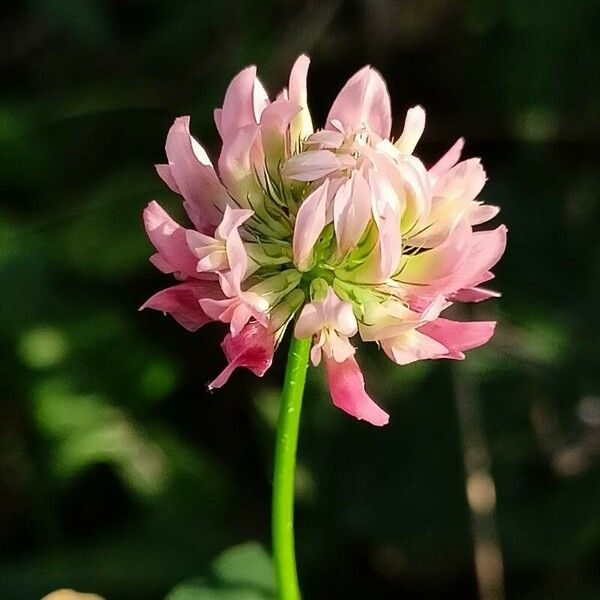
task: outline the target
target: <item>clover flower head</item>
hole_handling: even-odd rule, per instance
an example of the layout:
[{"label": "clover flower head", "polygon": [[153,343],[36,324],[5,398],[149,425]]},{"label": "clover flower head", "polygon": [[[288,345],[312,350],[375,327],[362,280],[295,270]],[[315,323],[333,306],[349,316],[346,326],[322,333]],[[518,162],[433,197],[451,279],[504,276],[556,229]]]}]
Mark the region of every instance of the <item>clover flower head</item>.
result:
[{"label": "clover flower head", "polygon": [[314,366],[323,360],[333,403],[355,417],[383,426],[389,417],[368,395],[354,355],[353,336],[376,343],[399,366],[423,359],[463,359],[465,351],[486,343],[494,332],[494,322],[457,322],[439,315],[455,302],[476,302],[499,295],[481,285],[494,277],[490,270],[505,251],[506,227],[484,230],[477,227],[493,218],[499,210],[478,199],[487,177],[479,159],[460,160],[464,143],[461,138],[429,169],[413,154],[425,127],[425,111],[419,106],[408,109],[400,136],[393,140],[390,97],[380,73],[366,66],[348,81],[332,104],[323,129],[314,130],[307,102],[306,82],[309,58],[302,54],[292,68],[288,85],[271,101],[251,66],[241,71],[229,85],[222,106],[213,114],[222,145],[216,168],[189,130],[190,117],[177,117],[166,138],[167,163],[156,166],[159,175],[174,193],[180,194],[193,227],[183,228],[154,201],[144,211],[145,230],[157,251],[150,260],[160,271],[171,274],[180,282],[152,296],[143,306],[168,313],[190,332],[213,320],[230,325],[222,346],[230,364],[208,387],[222,387],[236,367],[246,367],[261,377],[268,368],[288,325],[296,318],[293,336],[314,339],[311,357]]}]

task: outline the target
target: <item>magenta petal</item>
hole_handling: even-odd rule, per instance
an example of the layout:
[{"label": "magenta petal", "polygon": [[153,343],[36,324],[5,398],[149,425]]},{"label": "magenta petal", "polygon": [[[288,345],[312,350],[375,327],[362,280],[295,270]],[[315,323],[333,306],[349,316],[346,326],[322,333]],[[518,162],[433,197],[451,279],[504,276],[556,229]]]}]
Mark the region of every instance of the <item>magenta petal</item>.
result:
[{"label": "magenta petal", "polygon": [[155,294],[142,305],[139,310],[149,308],[170,314],[179,324],[189,331],[195,331],[212,320],[202,309],[199,303],[200,298],[218,298],[223,296],[217,281],[190,281],[163,290]]},{"label": "magenta petal", "polygon": [[349,358],[341,364],[325,355],[324,359],[328,384],[333,403],[337,407],[360,420],[365,420],[374,425],[379,426],[387,425],[390,416],[374,402],[365,391],[364,379],[361,371],[354,357]]},{"label": "magenta petal", "polygon": [[418,329],[420,332],[444,345],[448,350],[447,358],[464,358],[463,351],[472,349],[480,346],[486,343],[492,336],[494,332],[496,323],[492,321],[458,322],[442,318],[438,318],[433,321],[424,325]]},{"label": "magenta petal", "polygon": [[209,389],[219,388],[223,386],[236,368],[243,367],[252,371],[255,375],[262,377],[271,365],[275,347],[274,336],[264,327],[257,323],[248,323],[236,337],[229,333],[225,336],[222,346],[224,352],[229,363],[225,369],[208,385]]}]

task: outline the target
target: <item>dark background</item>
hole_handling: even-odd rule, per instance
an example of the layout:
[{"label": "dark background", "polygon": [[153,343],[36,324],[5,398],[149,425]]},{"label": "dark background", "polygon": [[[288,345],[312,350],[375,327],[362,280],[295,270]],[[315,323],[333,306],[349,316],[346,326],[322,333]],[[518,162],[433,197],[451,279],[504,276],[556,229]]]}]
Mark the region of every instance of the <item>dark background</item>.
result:
[{"label": "dark background", "polygon": [[4,600],[33,600],[60,586],[96,592],[111,600],[158,600],[184,578],[206,574],[211,559],[228,546],[255,539],[268,548],[271,452],[285,347],[264,380],[239,371],[224,390],[208,395],[205,385],[225,364],[218,345],[225,328],[214,324],[192,335],[156,312],[136,312],[146,297],[170,283],[147,262],[151,249],[141,226],[141,208],[153,198],[180,217],[179,201],[157,178],[152,164],[164,161],[164,137],[175,115],[191,114],[193,131],[213,156],[218,151],[211,110],[221,104],[227,82],[241,67],[254,62],[271,94],[283,87],[293,60],[302,50],[312,55],[308,97],[315,123],[321,123],[344,80],[368,61],[388,79],[398,135],[406,108],[420,102],[428,109],[428,127],[417,153],[429,165],[460,135],[467,136],[466,156],[482,156],[490,177],[483,198],[502,207],[501,220],[509,227],[509,244],[494,283],[504,296],[467,310],[475,317],[499,319],[496,338],[460,365],[430,361],[399,369],[371,347],[359,350],[369,390],[391,414],[390,426],[380,430],[348,418],[331,406],[320,371],[312,369],[305,404],[299,453],[297,536],[300,574],[306,598],[584,600],[600,598],[600,256],[598,184],[600,5],[592,0],[428,0],[319,3],[240,1],[31,0],[2,3],[0,33],[0,340],[0,597]]}]

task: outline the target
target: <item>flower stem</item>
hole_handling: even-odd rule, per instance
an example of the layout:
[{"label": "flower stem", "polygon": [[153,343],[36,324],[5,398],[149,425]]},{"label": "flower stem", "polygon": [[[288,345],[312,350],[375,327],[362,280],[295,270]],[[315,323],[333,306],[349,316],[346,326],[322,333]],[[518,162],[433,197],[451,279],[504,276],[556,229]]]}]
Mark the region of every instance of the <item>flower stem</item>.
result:
[{"label": "flower stem", "polygon": [[301,408],[311,343],[310,339],[298,339],[292,336],[288,357],[277,428],[272,501],[272,540],[275,571],[278,593],[277,600],[300,600],[300,595],[295,558],[293,521],[296,454]]}]

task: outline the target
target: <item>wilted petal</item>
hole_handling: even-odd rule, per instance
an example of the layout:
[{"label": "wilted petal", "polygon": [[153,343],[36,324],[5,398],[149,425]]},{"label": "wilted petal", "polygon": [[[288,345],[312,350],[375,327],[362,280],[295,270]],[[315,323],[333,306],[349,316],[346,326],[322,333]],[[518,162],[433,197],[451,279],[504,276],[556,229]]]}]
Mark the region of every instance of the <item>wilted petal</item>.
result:
[{"label": "wilted petal", "polygon": [[336,98],[327,117],[327,128],[336,128],[334,121],[339,121],[348,133],[365,128],[383,138],[389,138],[391,127],[391,110],[389,94],[385,82],[379,73],[371,67],[366,66],[349,79]]},{"label": "wilted petal", "polygon": [[307,270],[310,266],[309,261],[314,246],[327,222],[327,212],[328,190],[329,183],[327,181],[309,195],[301,205],[297,215],[294,227],[293,242],[293,249],[294,261],[299,270]]},{"label": "wilted petal", "polygon": [[222,344],[223,350],[229,363],[216,379],[209,384],[209,389],[219,388],[223,386],[236,368],[243,367],[252,371],[255,375],[262,377],[272,363],[275,345],[274,335],[259,323],[250,323],[242,329],[238,335],[227,334]]},{"label": "wilted petal", "polygon": [[148,237],[158,252],[160,259],[157,266],[165,272],[168,264],[171,272],[178,273],[191,277],[199,277],[196,268],[198,260],[189,249],[186,239],[186,230],[174,221],[157,202],[153,201],[144,209],[143,216],[144,224]]},{"label": "wilted petal", "polygon": [[401,154],[409,155],[412,154],[424,131],[426,117],[425,110],[420,106],[415,106],[407,111],[403,131],[400,137],[394,144]]},{"label": "wilted petal", "polygon": [[325,355],[324,360],[328,385],[333,403],[337,407],[360,420],[365,420],[376,426],[382,426],[388,423],[389,415],[378,406],[366,393],[363,375],[354,357],[350,357],[346,361],[339,363]]},{"label": "wilted petal", "polygon": [[213,319],[203,311],[198,300],[205,298],[211,298],[218,299],[224,297],[217,281],[190,281],[163,290],[155,294],[141,306],[140,310],[149,308],[170,314],[176,321],[189,331],[195,331],[205,324]]}]

